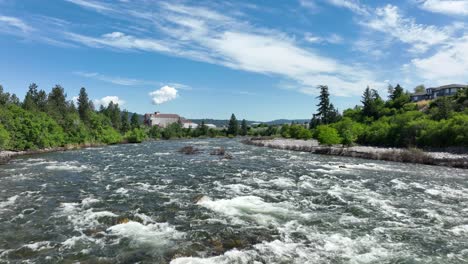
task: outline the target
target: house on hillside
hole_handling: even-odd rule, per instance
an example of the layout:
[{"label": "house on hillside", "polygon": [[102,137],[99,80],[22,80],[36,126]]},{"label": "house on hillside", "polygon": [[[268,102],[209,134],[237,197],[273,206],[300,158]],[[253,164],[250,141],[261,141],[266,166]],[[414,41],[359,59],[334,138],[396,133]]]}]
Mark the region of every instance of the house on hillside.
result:
[{"label": "house on hillside", "polygon": [[458,90],[468,88],[468,85],[454,84],[449,84],[451,85],[446,85],[437,87],[427,88],[425,92],[415,93],[414,93],[410,95],[411,99],[412,102],[416,102],[424,100],[432,100],[437,98],[437,97],[454,95],[456,94]]}]

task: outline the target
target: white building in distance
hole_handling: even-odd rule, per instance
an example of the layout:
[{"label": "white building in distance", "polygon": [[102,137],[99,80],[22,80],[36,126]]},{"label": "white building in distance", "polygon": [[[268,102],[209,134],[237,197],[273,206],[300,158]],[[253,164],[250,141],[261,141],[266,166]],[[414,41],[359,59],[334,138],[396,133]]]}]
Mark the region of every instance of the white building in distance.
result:
[{"label": "white building in distance", "polygon": [[154,112],[156,113],[148,113],[144,115],[144,124],[150,126],[157,126],[163,128],[165,128],[170,125],[174,123],[181,123],[182,127],[185,128],[191,128],[193,129],[198,127],[198,124],[194,123],[191,121],[179,116],[180,115],[174,114],[165,114],[158,112]]}]

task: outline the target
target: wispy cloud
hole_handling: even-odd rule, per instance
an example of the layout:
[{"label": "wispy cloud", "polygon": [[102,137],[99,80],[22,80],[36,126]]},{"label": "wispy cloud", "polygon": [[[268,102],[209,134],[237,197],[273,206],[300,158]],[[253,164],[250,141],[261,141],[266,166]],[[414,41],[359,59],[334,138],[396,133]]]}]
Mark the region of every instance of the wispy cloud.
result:
[{"label": "wispy cloud", "polygon": [[23,33],[29,33],[35,30],[34,29],[34,28],[19,18],[8,16],[4,16],[0,15],[0,31],[6,31],[11,33],[13,32],[17,32],[17,30],[19,30]]},{"label": "wispy cloud", "polygon": [[[67,33],[66,37],[73,41],[90,47],[165,53],[171,55],[206,62],[240,70],[265,74],[273,74],[295,82],[299,91],[316,91],[315,86],[324,83],[330,84],[332,93],[345,96],[354,94],[364,86],[370,83],[377,84],[371,73],[353,65],[348,65],[335,59],[321,55],[313,51],[303,47],[285,33],[270,29],[252,26],[247,21],[240,21],[234,17],[201,7],[194,7],[181,4],[167,3],[160,3],[156,11],[146,12],[135,8],[125,14],[139,21],[139,26],[157,27],[159,38],[140,37],[119,32],[113,32],[98,36],[91,36],[74,33]],[[336,35],[332,35],[323,39],[329,42],[338,43],[342,39]]]},{"label": "wispy cloud", "polygon": [[103,3],[102,3],[94,1],[84,0],[65,0],[65,1],[87,8],[100,12],[105,11],[113,11],[115,10],[108,5]]},{"label": "wispy cloud", "polygon": [[98,80],[111,83],[114,84],[126,86],[148,85],[158,84],[158,82],[155,82],[137,79],[127,78],[116,76],[109,76],[94,72],[89,72],[75,71],[74,74],[79,76]]},{"label": "wispy cloud", "polygon": [[369,11],[367,7],[359,2],[359,0],[326,0],[328,3],[339,7],[346,8],[352,11],[353,12],[360,14],[369,14]]},{"label": "wispy cloud", "polygon": [[468,14],[468,1],[466,0],[423,0],[418,2],[420,2],[420,8],[421,8],[428,11],[436,13],[440,13],[450,15],[460,15],[467,16]]},{"label": "wispy cloud", "polygon": [[465,83],[467,82],[468,64],[468,33],[465,36],[458,39],[454,39],[432,55],[426,57],[414,59],[412,61],[412,66],[411,70],[415,70],[424,80],[439,84],[458,82]]},{"label": "wispy cloud", "polygon": [[166,82],[146,80],[140,79],[132,78],[117,76],[111,76],[95,72],[74,71],[73,74],[83,77],[113,84],[125,86],[163,86],[168,85],[177,89],[182,90],[192,90],[192,87],[188,85],[174,82]]},{"label": "wispy cloud", "polygon": [[361,25],[368,28],[388,34],[404,43],[411,44],[410,51],[419,53],[421,52],[425,52],[434,45],[438,45],[444,43],[452,36],[449,28],[441,28],[431,25],[418,24],[411,18],[407,18],[402,15],[398,7],[390,4],[380,8],[377,8],[374,16],[367,20],[362,22]]},{"label": "wispy cloud", "polygon": [[306,33],[304,38],[307,42],[314,43],[322,43],[339,44],[343,42],[343,38],[340,36],[336,34],[332,34],[325,37],[316,36],[316,35],[310,33]]}]

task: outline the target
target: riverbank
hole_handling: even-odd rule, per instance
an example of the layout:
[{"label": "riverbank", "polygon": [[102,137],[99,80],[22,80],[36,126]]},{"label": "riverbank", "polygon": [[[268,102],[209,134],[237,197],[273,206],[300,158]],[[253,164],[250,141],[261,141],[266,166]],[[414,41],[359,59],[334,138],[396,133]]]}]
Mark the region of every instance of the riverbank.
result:
[{"label": "riverbank", "polygon": [[41,149],[34,150],[16,151],[0,151],[0,165],[6,164],[13,158],[21,156],[34,155],[47,153],[65,151],[74,150],[86,148],[99,147],[103,146],[106,144],[94,143],[85,143],[87,144],[71,145],[67,145],[62,147],[58,147]]},{"label": "riverbank", "polygon": [[348,147],[330,146],[322,146],[315,140],[280,139],[258,139],[252,138],[241,141],[245,144],[263,147],[278,149],[307,152],[318,154],[354,157],[359,158],[409,163],[414,163],[430,165],[444,166],[468,169],[468,154],[455,154],[444,152],[426,152],[419,149],[384,148],[361,146]]}]

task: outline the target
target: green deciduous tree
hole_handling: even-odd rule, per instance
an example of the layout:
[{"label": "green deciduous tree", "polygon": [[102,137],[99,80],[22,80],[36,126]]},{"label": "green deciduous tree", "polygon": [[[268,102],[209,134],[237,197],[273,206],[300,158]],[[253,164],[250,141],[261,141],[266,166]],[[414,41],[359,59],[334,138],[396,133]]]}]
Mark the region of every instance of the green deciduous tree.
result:
[{"label": "green deciduous tree", "polygon": [[320,143],[320,144],[329,145],[340,144],[342,140],[337,130],[334,128],[327,125],[321,125],[316,128],[315,132],[315,136]]},{"label": "green deciduous tree", "polygon": [[4,150],[9,148],[8,147],[10,142],[10,135],[8,131],[0,124],[0,150]]},{"label": "green deciduous tree", "polygon": [[129,143],[139,143],[143,142],[146,138],[147,137],[145,132],[143,129],[139,128],[134,128],[126,133],[125,136],[125,137]]}]

